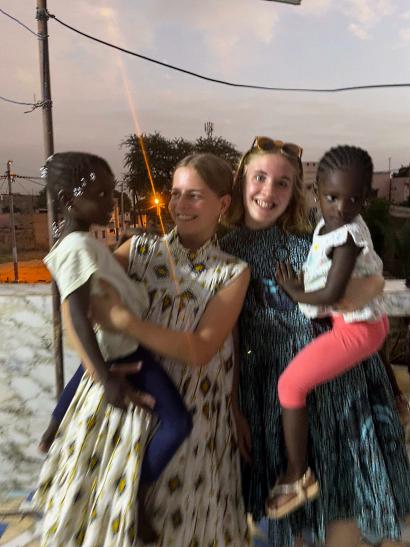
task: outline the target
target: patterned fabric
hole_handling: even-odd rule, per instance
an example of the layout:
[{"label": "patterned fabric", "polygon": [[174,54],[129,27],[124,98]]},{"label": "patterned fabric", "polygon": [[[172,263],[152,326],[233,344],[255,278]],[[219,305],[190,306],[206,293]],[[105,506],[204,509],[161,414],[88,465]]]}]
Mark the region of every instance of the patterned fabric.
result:
[{"label": "patterned fabric", "polygon": [[125,413],[105,403],[103,387],[95,383],[85,374],[61,425],[41,472],[39,486],[34,498],[36,506],[45,512],[41,546],[60,547],[101,547],[130,547],[134,545],[136,533],[137,494],[143,450],[149,433],[149,419],[142,410],[129,408]]},{"label": "patterned fabric", "polygon": [[[314,232],[312,244],[304,268],[304,283],[306,292],[311,292],[325,287],[328,275],[332,264],[332,259],[328,256],[334,248],[344,245],[350,234],[356,246],[363,249],[357,258],[351,277],[362,278],[370,275],[383,273],[383,263],[374,250],[370,232],[362,218],[359,214],[352,222],[325,234],[319,234],[325,223],[321,218]],[[378,296],[361,309],[342,314],[345,322],[372,321],[377,320],[385,314],[382,298]],[[330,306],[322,307],[305,304],[299,304],[300,309],[308,317],[313,318],[332,314],[334,312]]]},{"label": "patterned fabric", "polygon": [[[321,494],[318,500],[280,521],[270,521],[269,532],[272,546],[291,546],[304,527],[312,528],[317,541],[324,541],[327,523],[339,519],[355,519],[364,536],[398,539],[400,535],[399,518],[410,512],[410,468],[404,445],[403,431],[393,403],[393,397],[385,370],[378,357],[374,356],[341,377],[315,390],[308,398],[309,422],[309,462],[320,482]],[[306,259],[310,246],[310,238],[285,235],[277,226],[266,230],[254,231],[242,228],[227,235],[220,243],[224,249],[248,262],[251,268],[251,284],[240,319],[241,369],[241,406],[250,426],[252,437],[252,466],[243,468],[243,486],[246,509],[258,520],[264,516],[264,505],[269,486],[274,484],[279,474],[286,466],[286,454],[282,434],[279,403],[277,397],[277,381],[282,371],[299,350],[326,328],[321,320],[310,321],[302,314],[297,306],[285,303],[273,277],[278,261],[289,260],[295,270],[300,270]]]},{"label": "patterned fabric", "polygon": [[[205,367],[192,368],[170,359],[162,359],[163,365],[183,395],[185,403],[193,416],[193,430],[167,467],[150,493],[148,507],[149,514],[153,515],[153,525],[162,536],[156,547],[236,547],[248,545],[249,541],[240,483],[239,455],[234,435],[230,399],[233,372],[232,341],[230,336],[220,350]],[[181,331],[194,331],[208,303],[218,290],[239,275],[247,267],[245,263],[222,252],[214,239],[196,252],[188,252],[180,243],[177,235],[174,231],[164,238],[145,235],[134,237],[130,254],[130,276],[146,283],[151,300],[148,318],[155,323]]]}]

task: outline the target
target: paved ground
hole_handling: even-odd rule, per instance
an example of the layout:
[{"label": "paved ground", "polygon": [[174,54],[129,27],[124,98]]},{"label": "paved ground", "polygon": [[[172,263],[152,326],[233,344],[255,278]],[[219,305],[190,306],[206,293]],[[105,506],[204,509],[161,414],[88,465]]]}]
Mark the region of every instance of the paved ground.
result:
[{"label": "paved ground", "polygon": [[[39,547],[39,540],[41,525],[39,516],[32,512],[31,499],[31,495],[26,492],[2,492],[0,504],[0,546],[9,547]],[[403,539],[402,543],[385,542],[382,547],[410,547],[410,516],[403,528]],[[401,386],[410,396],[410,381],[407,373],[404,367],[397,367],[396,372]],[[267,523],[263,522],[255,536],[254,547],[269,547],[264,538],[266,537]],[[410,425],[409,423],[408,437],[410,442]]]}]

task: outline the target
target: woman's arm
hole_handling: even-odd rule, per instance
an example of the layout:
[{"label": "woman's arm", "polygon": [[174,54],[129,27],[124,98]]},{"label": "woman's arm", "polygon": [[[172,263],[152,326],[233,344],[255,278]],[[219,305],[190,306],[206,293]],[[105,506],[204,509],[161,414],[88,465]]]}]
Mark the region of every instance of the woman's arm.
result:
[{"label": "woman's arm", "polygon": [[356,246],[351,236],[349,235],[346,244],[333,248],[332,260],[332,264],[327,277],[325,288],[309,292],[305,292],[304,288],[296,281],[294,273],[288,265],[280,264],[278,270],[276,277],[277,281],[295,302],[320,306],[332,305],[338,302],[344,294],[355,265],[357,257],[362,249]]},{"label": "woman's arm", "polygon": [[251,434],[248,422],[240,409],[239,400],[240,367],[240,353],[239,330],[237,325],[233,330],[234,356],[233,354],[234,361],[233,378],[231,399],[232,409],[236,427],[238,447],[242,457],[249,465],[251,462],[251,446],[252,448]]},{"label": "woman's arm", "polygon": [[138,318],[127,308],[120,301],[115,292],[104,285],[106,293],[103,298],[94,299],[92,305],[92,312],[95,319],[106,327],[125,332],[136,339],[149,349],[161,355],[184,362],[189,365],[195,367],[206,365],[216,353],[232,330],[238,318],[245,297],[249,282],[250,275],[248,267],[237,278],[221,289],[217,293],[208,304],[195,332],[184,332],[172,330]]},{"label": "woman's arm", "polygon": [[114,251],[113,255],[127,273],[128,273],[129,261],[129,256],[132,239],[133,238],[129,238],[123,243]]}]

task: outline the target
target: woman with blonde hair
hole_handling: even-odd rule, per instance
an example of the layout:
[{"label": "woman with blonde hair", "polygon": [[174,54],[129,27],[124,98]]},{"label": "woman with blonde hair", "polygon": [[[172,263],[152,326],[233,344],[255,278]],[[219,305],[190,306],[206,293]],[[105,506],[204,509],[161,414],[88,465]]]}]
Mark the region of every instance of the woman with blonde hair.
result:
[{"label": "woman with blonde hair", "polygon": [[[301,271],[310,247],[311,239],[303,192],[302,148],[297,145],[258,136],[242,158],[236,174],[232,203],[228,213],[229,220],[236,228],[222,240],[221,245],[228,252],[246,261],[251,269],[251,280],[239,322],[239,345],[240,367],[236,374],[237,391],[233,392],[233,404],[238,433],[238,441],[244,461],[242,480],[246,508],[257,522],[265,516],[265,504],[269,491],[286,467],[286,453],[283,437],[277,387],[279,377],[287,365],[300,350],[328,327],[321,322],[308,320],[296,305],[276,283],[275,272],[279,263],[288,261],[295,271]],[[359,544],[360,535],[381,541],[385,538],[396,540],[400,538],[400,518],[410,511],[410,470],[404,444],[403,433],[395,408],[388,379],[377,355],[339,378],[314,390],[308,397],[309,421],[309,463],[321,485],[321,497],[285,518],[268,522],[271,546],[294,546],[299,540],[304,528],[312,529],[317,542],[325,542],[328,547],[353,547]],[[377,278],[363,282],[357,280],[351,284],[345,296],[360,308],[380,290],[383,281]],[[300,495],[309,484],[308,480],[302,486]]]}]

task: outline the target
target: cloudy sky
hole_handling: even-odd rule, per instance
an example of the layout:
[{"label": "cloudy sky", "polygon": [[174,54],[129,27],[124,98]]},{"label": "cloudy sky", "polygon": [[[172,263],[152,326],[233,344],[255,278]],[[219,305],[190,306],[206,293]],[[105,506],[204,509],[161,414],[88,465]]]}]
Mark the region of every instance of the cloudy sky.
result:
[{"label": "cloudy sky", "polygon": [[[159,131],[167,137],[181,136],[190,139],[204,135],[204,121],[214,122],[214,133],[231,141],[241,150],[245,149],[256,135],[267,135],[301,144],[304,148],[304,160],[315,161],[331,146],[340,143],[356,144],[368,149],[378,170],[387,170],[390,156],[392,169],[410,161],[410,88],[350,92],[335,94],[290,93],[237,89],[205,82],[117,52],[73,33],[50,19],[49,24],[54,126],[56,151],[71,149],[95,151],[109,160],[117,176],[121,178],[123,153],[119,145],[126,136],[135,131],[135,119],[143,132]],[[49,10],[65,22],[93,35],[162,61],[220,79],[268,86],[328,88],[368,84],[410,82],[410,4],[407,0],[303,0],[299,7],[258,0],[72,0],[48,0]],[[40,98],[37,38],[0,13],[0,95],[25,102]],[[0,169],[3,173],[8,159],[14,159],[14,171],[24,175],[36,175],[43,159],[42,118],[40,110],[25,115],[25,108],[0,101]],[[36,31],[35,0],[0,0],[0,7]],[[38,187],[26,185],[26,191],[36,191]]]}]

